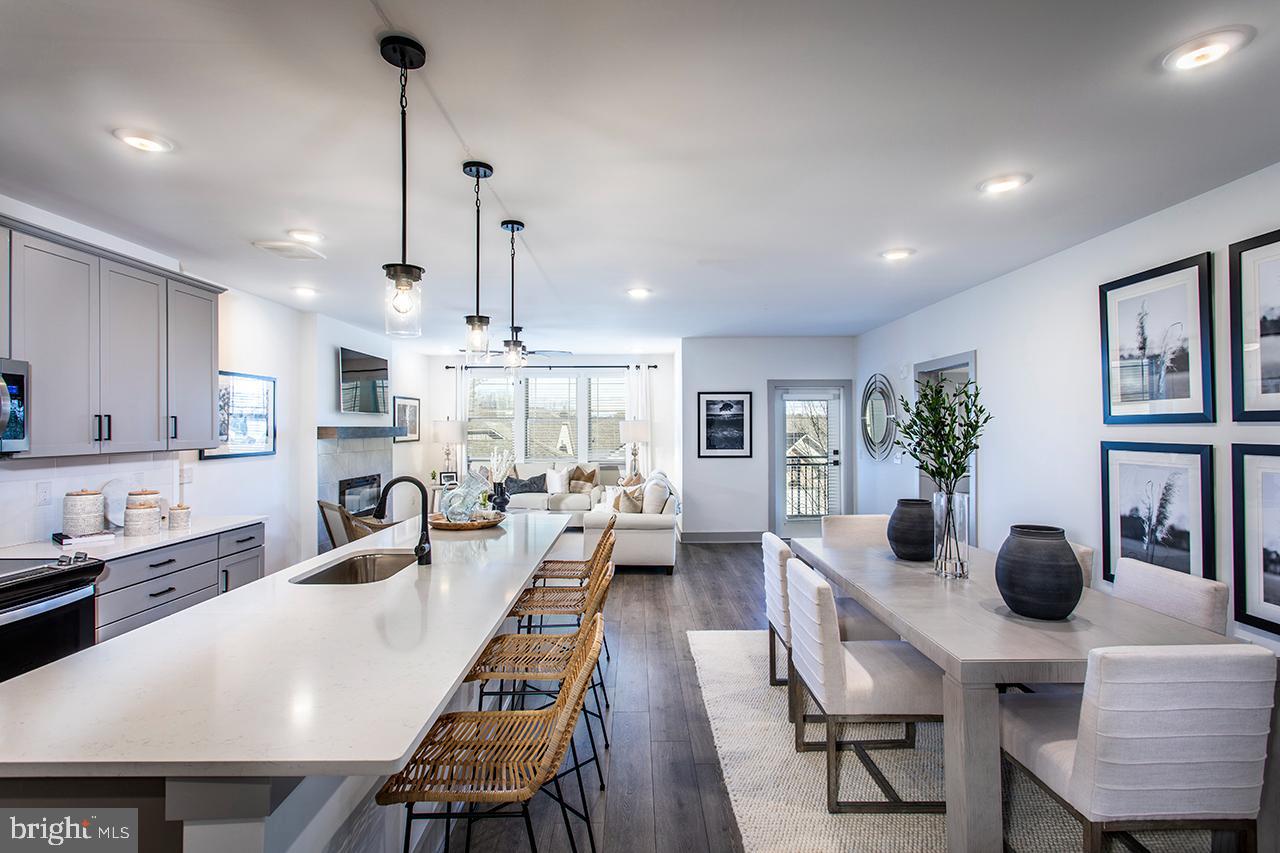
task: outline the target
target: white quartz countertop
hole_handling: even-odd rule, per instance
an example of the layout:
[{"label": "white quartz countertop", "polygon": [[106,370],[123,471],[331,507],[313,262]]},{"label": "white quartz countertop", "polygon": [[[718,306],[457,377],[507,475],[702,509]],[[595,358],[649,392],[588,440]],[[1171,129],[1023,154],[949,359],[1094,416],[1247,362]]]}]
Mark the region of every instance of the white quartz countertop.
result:
[{"label": "white quartz countertop", "polygon": [[468,670],[569,520],[564,515],[514,514],[495,529],[460,533],[432,532],[433,565],[410,566],[384,581],[354,585],[293,584],[290,580],[350,554],[374,551],[411,553],[418,536],[418,520],[407,521],[0,684],[0,777],[386,775],[400,768],[447,703]]},{"label": "white quartz countertop", "polygon": [[267,521],[267,517],[260,515],[228,516],[203,516],[192,514],[190,530],[178,531],[162,530],[158,535],[125,537],[122,530],[118,530],[114,540],[88,543],[65,549],[50,540],[21,544],[0,548],[0,560],[54,560],[63,555],[82,551],[93,557],[111,560]]}]

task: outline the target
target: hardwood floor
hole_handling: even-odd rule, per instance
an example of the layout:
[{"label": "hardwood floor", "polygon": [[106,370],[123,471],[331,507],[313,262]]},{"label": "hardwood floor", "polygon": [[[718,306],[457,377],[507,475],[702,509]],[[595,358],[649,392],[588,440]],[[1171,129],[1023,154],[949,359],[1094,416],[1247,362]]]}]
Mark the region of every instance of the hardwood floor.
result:
[{"label": "hardwood floor", "polygon": [[[685,632],[698,629],[764,629],[763,586],[758,545],[681,545],[675,575],[622,570],[615,577],[606,608],[606,631],[613,656],[604,673],[612,707],[606,718],[613,747],[603,752],[607,790],[600,791],[593,767],[583,771],[598,851],[613,853],[718,853],[743,850],[727,797]],[[477,821],[473,830],[472,851],[526,851],[526,836],[520,819]],[[541,794],[531,803],[539,852],[570,850],[558,806]],[[572,820],[579,851],[589,851],[585,826]],[[579,790],[570,776],[561,783],[570,802],[578,802]],[[452,851],[464,850],[462,826],[453,835]],[[579,725],[579,754],[588,755],[587,738]]]}]

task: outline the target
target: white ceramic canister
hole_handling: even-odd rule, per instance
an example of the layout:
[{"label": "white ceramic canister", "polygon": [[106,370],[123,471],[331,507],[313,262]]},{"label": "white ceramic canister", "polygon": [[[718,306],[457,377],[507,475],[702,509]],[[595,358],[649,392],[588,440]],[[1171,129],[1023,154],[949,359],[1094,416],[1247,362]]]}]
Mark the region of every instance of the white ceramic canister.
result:
[{"label": "white ceramic canister", "polygon": [[81,490],[65,494],[63,502],[63,533],[68,536],[75,537],[101,533],[105,527],[105,499],[101,491]]},{"label": "white ceramic canister", "polygon": [[169,529],[173,531],[185,531],[190,529],[191,523],[191,508],[184,504],[174,504],[169,507]]},{"label": "white ceramic canister", "polygon": [[124,537],[150,536],[160,533],[160,510],[157,503],[138,503],[126,506],[124,532]]},{"label": "white ceramic canister", "polygon": [[126,501],[126,506],[133,506],[141,504],[153,503],[158,505],[159,492],[155,490],[141,489],[129,491]]}]

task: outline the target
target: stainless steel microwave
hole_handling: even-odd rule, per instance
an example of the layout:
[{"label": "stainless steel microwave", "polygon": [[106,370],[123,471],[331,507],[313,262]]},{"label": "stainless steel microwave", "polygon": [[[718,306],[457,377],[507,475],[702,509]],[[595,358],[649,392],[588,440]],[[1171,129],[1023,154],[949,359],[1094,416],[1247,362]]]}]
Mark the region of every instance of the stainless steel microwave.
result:
[{"label": "stainless steel microwave", "polygon": [[29,398],[30,390],[30,367],[29,362],[0,358],[0,453],[11,453],[30,450]]}]

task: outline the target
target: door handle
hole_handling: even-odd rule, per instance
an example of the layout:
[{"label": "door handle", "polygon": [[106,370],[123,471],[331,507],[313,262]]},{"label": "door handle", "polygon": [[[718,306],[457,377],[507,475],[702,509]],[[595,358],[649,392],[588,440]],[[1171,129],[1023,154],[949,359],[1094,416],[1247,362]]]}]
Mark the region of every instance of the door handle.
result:
[{"label": "door handle", "polygon": [[105,424],[105,434],[103,440],[108,441],[112,440],[112,436],[113,432],[112,427],[112,416],[109,414],[102,416]]},{"label": "door handle", "polygon": [[94,423],[94,434],[92,440],[97,442],[102,440],[102,415],[93,415]]},{"label": "door handle", "polygon": [[155,592],[149,594],[149,597],[154,598],[163,596],[176,591],[176,587],[170,586],[162,590]]},{"label": "door handle", "polygon": [[173,415],[170,416],[171,424],[171,432],[169,437],[172,439],[178,439],[178,417]]},{"label": "door handle", "polygon": [[220,571],[221,576],[221,580],[219,592],[226,592],[229,588],[229,571],[224,569]]}]

